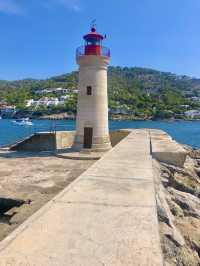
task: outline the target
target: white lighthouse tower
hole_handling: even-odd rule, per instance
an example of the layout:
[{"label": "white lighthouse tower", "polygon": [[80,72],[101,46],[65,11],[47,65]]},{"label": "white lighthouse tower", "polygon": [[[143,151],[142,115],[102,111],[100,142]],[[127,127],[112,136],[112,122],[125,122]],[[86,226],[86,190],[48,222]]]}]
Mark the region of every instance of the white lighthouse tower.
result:
[{"label": "white lighthouse tower", "polygon": [[95,26],[92,25],[91,32],[84,36],[85,44],[77,49],[76,58],[77,63],[79,66],[79,83],[78,87],[79,91],[78,96],[77,117],[76,126],[76,134],[74,147],[80,150],[85,149],[89,149],[93,151],[103,151],[111,148],[108,124],[108,107],[107,84],[107,69],[110,59],[110,50],[102,46],[102,42],[104,38],[102,35],[97,33]]}]

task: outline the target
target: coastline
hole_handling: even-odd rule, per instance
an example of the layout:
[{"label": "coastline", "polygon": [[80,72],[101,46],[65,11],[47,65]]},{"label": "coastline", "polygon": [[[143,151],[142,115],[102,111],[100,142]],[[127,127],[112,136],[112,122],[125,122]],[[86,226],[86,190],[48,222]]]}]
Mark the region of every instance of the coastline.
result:
[{"label": "coastline", "polygon": [[[182,118],[183,119],[177,118],[151,118],[153,117],[148,118],[144,118],[126,115],[111,115],[113,116],[109,116],[109,120],[114,121],[166,121],[170,122],[185,121],[190,121],[194,122],[196,121],[200,121],[200,119]],[[41,120],[76,120],[76,116],[75,114],[61,113],[59,114],[44,115],[38,116],[32,115],[28,116],[30,119]],[[24,117],[28,117],[19,115],[21,116],[15,115],[17,116],[2,118],[3,119],[16,119]]]},{"label": "coastline", "polygon": [[[123,118],[125,119],[109,120],[109,127],[110,131],[118,130],[125,128],[156,128],[164,130],[170,134],[171,134],[174,139],[181,143],[189,145],[195,148],[200,148],[200,123],[196,120],[192,121],[178,120],[154,120],[150,119],[146,120],[138,119],[131,120]],[[15,118],[8,119],[4,119],[0,120],[0,130],[1,134],[0,139],[0,147],[14,142],[37,132],[42,132],[55,131],[55,129],[58,131],[68,130],[66,131],[75,130],[75,120],[69,119],[55,120],[51,120],[46,117],[33,117],[32,120],[33,126],[23,125],[25,126],[19,125],[13,121]]]}]

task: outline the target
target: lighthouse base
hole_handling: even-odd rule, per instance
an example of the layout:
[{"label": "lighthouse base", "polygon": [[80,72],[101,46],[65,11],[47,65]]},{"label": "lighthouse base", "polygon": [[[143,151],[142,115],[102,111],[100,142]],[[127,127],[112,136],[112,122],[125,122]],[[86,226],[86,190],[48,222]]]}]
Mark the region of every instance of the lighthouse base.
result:
[{"label": "lighthouse base", "polygon": [[89,134],[88,136],[77,135],[76,134],[75,139],[73,146],[74,149],[79,151],[84,150],[88,150],[98,152],[107,151],[111,149],[112,147],[111,145],[109,136],[103,137],[94,137],[90,140]]}]

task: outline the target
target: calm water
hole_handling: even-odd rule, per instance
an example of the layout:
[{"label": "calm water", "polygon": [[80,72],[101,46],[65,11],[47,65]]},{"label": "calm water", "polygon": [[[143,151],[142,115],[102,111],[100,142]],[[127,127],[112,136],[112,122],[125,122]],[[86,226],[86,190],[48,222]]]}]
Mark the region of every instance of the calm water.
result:
[{"label": "calm water", "polygon": [[[170,134],[173,138],[182,143],[190,145],[197,148],[200,148],[200,121],[179,121],[175,122],[157,121],[110,121],[109,125],[111,130],[115,130],[125,128],[155,128],[162,129]],[[57,129],[58,130],[75,130],[75,121],[67,121],[59,120],[61,121],[41,120],[33,120],[33,126],[22,126],[14,124],[11,120],[6,120],[2,119],[0,122],[0,146],[13,143],[18,140],[22,139],[27,136],[38,131],[48,131]]]}]

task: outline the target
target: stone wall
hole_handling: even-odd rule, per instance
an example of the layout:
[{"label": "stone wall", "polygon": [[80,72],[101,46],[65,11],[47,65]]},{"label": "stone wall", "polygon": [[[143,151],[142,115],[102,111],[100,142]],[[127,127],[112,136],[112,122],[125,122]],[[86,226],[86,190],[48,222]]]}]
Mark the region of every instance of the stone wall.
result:
[{"label": "stone wall", "polygon": [[37,133],[15,144],[10,147],[10,150],[21,151],[30,151],[34,152],[43,151],[52,151],[61,149],[65,149],[71,147],[74,140],[75,132],[75,131],[59,131],[55,133],[53,132],[43,132]]},{"label": "stone wall", "polygon": [[[10,147],[10,150],[21,151],[51,151],[69,148],[71,147],[74,141],[75,135],[75,131],[57,131],[56,133],[52,132],[42,132],[32,135],[21,141],[14,144]],[[110,137],[111,143],[113,147],[116,145],[131,132],[127,130],[117,130],[119,131],[110,132]]]},{"label": "stone wall", "polygon": [[45,132],[43,133],[37,133],[15,144],[10,147],[10,150],[17,151],[30,151],[34,152],[43,151],[51,151],[56,149],[56,144],[55,133]]}]

